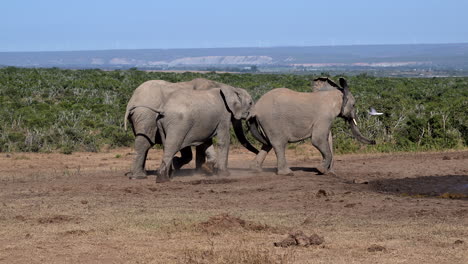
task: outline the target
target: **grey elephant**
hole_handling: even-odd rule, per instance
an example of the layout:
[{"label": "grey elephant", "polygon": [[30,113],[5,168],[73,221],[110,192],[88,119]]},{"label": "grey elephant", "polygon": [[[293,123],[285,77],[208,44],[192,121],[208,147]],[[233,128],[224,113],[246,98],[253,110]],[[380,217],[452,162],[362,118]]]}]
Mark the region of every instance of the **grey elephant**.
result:
[{"label": "grey elephant", "polygon": [[[157,128],[156,121],[159,115],[157,111],[163,106],[171,95],[175,92],[183,90],[205,90],[217,87],[223,87],[227,85],[202,78],[198,78],[187,82],[183,82],[173,83],[161,80],[153,80],[147,81],[137,87],[127,105],[124,120],[124,126],[127,130],[127,120],[132,124],[132,128],[135,136],[135,146],[136,156],[133,163],[129,178],[134,179],[143,179],[147,177],[145,166],[147,155],[150,148],[156,144],[161,144],[161,138]],[[196,164],[197,168],[201,167],[207,158],[206,168],[210,170],[212,166],[216,161],[216,153],[212,146],[205,150],[197,149],[197,160]],[[192,160],[192,152],[190,147],[181,148],[181,157],[174,158],[174,168],[178,169]],[[248,142],[243,134],[242,128],[242,124],[237,123],[234,127],[237,136],[242,144],[248,148],[255,149]]]},{"label": "grey elephant", "polygon": [[[217,174],[224,175],[228,175],[227,166],[230,141],[230,127],[232,122],[235,128],[242,120],[247,118],[253,105],[253,101],[250,95],[243,89],[224,85],[220,88],[214,88],[207,90],[183,90],[170,96],[166,103],[159,112],[160,113],[157,123],[164,146],[164,152],[159,171],[159,175],[156,180],[158,182],[164,182],[169,180],[172,172],[171,165],[174,155],[181,149],[191,146],[197,146],[202,150],[209,148],[212,144],[212,137],[217,136],[218,154],[215,168]],[[240,130],[243,133],[241,126]],[[252,147],[257,152],[256,149]]]},{"label": "grey elephant", "polygon": [[361,135],[356,122],[355,99],[351,93],[345,79],[341,78],[339,80],[341,87],[336,84],[328,78],[318,78],[313,88],[314,92],[298,92],[285,88],[277,88],[266,93],[257,102],[248,120],[250,130],[254,137],[262,143],[262,148],[253,161],[250,167],[256,170],[260,170],[268,152],[274,147],[277,158],[277,173],[281,175],[294,175],[287,163],[285,156],[285,151],[287,143],[296,142],[310,138],[312,143],[320,152],[323,158],[322,166],[318,170],[324,174],[334,174],[333,167],[333,154],[331,130],[333,120],[337,117],[342,117],[349,123],[353,136],[361,142],[368,144],[375,144],[375,140],[370,140]]}]

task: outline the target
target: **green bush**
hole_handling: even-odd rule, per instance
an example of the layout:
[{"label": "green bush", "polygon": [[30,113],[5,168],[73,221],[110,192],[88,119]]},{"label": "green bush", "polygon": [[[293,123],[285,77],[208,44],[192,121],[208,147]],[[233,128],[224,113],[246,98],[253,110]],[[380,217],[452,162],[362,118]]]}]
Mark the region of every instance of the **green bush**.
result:
[{"label": "green bush", "polygon": [[[310,91],[311,80],[318,76],[312,75],[271,74],[192,73],[182,73],[144,72],[135,69],[111,71],[93,70],[33,69],[8,67],[0,69],[0,151],[23,151],[44,152],[57,151],[68,153],[79,150],[84,151],[99,151],[102,146],[107,145],[112,147],[131,146],[134,139],[131,130],[123,131],[123,117],[126,105],[134,89],[147,80],[161,79],[173,82],[186,81],[201,77],[246,89],[256,100],[272,88],[285,87],[304,92]],[[358,120],[361,131],[364,135],[377,141],[378,145],[365,147],[353,139],[347,125],[340,118],[334,123],[333,130],[335,151],[341,153],[367,151],[404,151],[464,148],[468,145],[468,78],[381,78],[363,74],[347,78],[350,88],[357,100]],[[367,109],[372,106],[385,114],[381,116],[373,117],[367,116]],[[247,138],[258,146],[261,145],[248,134]],[[232,131],[232,143],[239,144]]]}]

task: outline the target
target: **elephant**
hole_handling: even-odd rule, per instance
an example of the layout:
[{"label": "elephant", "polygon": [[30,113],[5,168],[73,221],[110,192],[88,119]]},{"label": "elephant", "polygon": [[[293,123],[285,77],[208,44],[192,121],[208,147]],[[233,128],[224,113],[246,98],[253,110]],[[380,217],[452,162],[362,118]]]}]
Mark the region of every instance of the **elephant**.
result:
[{"label": "elephant", "polygon": [[[171,95],[175,92],[185,90],[205,90],[217,87],[223,87],[227,85],[202,78],[198,78],[191,81],[174,83],[161,80],[153,80],[147,81],[136,88],[127,105],[124,120],[125,131],[127,128],[127,121],[131,122],[135,140],[135,146],[136,156],[133,163],[131,172],[128,174],[130,179],[145,179],[147,176],[145,169],[146,160],[149,149],[156,144],[161,144],[161,138],[157,128],[156,121],[159,114],[157,110],[163,106]],[[205,168],[210,171],[216,160],[216,152],[212,146],[203,151],[197,150],[197,169],[201,168],[206,158],[208,158]],[[190,147],[181,148],[181,157],[175,157],[173,163],[175,169],[178,169],[192,160],[192,152]],[[235,131],[241,143],[248,148],[254,149],[245,138],[242,129],[242,124],[236,124]]]},{"label": "elephant", "polygon": [[[158,130],[161,134],[161,138],[163,142],[164,152],[156,182],[164,182],[169,181],[172,174],[172,168],[171,164],[174,156],[179,150],[190,146],[198,146],[201,152],[213,145],[212,138],[216,135],[218,148],[218,155],[215,168],[216,175],[229,175],[227,168],[229,147],[230,143],[230,127],[232,122],[234,128],[239,127],[243,135],[241,120],[246,120],[253,105],[253,100],[247,91],[243,89],[225,85],[223,85],[219,88],[214,88],[207,90],[181,90],[177,93],[171,95],[164,106],[159,111],[159,116],[157,122]],[[254,154],[259,151],[252,147]]]},{"label": "elephant", "polygon": [[285,88],[273,89],[262,96],[255,105],[247,121],[252,135],[262,143],[262,148],[250,165],[251,169],[260,171],[265,158],[269,151],[274,148],[277,159],[277,175],[293,175],[292,170],[288,167],[285,155],[285,150],[287,143],[297,142],[310,138],[312,143],[320,152],[323,158],[322,165],[318,169],[321,174],[335,175],[333,168],[333,153],[331,129],[334,119],[340,117],[346,120],[350,126],[353,136],[359,141],[366,144],[375,144],[374,140],[367,139],[359,131],[356,121],[355,100],[349,89],[347,82],[343,77],[339,79],[340,87],[328,78],[317,78],[312,92],[298,92]]}]

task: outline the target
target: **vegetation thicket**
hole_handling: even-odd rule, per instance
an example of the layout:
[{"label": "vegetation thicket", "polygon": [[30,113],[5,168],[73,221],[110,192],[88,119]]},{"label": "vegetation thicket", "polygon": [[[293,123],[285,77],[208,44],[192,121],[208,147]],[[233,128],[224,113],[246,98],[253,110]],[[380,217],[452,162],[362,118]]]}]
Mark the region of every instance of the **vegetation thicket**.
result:
[{"label": "vegetation thicket", "polygon": [[[97,69],[88,70],[42,69],[34,69],[8,67],[0,69],[0,152],[20,151],[37,152],[60,151],[67,154],[77,150],[86,151],[98,151],[104,146],[112,147],[131,146],[134,138],[131,131],[123,131],[123,120],[126,104],[135,88],[145,81],[159,79],[173,82],[186,81],[201,77],[246,89],[255,100],[272,88],[285,87],[299,91],[310,91],[311,81],[319,75],[268,74],[190,73],[145,72],[133,69],[128,70],[105,71]],[[333,127],[335,151],[339,153],[349,152],[439,150],[443,149],[466,148],[468,141],[468,77],[434,78],[400,78],[374,77],[362,74],[357,76],[347,77],[350,88],[357,101],[358,121],[361,131],[364,135],[377,141],[376,146],[363,146],[353,139],[347,124],[338,118]],[[370,106],[385,114],[379,116],[369,116],[367,112]]]}]

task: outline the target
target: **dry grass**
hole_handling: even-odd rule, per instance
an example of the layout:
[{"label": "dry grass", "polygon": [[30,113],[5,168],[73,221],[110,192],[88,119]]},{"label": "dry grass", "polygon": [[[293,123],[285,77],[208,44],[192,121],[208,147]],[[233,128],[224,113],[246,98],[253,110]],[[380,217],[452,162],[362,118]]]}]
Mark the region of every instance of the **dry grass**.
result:
[{"label": "dry grass", "polygon": [[[154,177],[140,181],[130,181],[123,176],[132,159],[123,149],[115,152],[94,154],[80,153],[69,155],[43,154],[25,154],[25,159],[0,158],[0,241],[0,263],[190,263],[468,263],[468,205],[465,199],[445,199],[433,197],[404,196],[389,185],[390,192],[382,193],[369,184],[348,184],[338,179],[316,174],[306,169],[319,163],[315,160],[293,161],[293,166],[300,168],[292,178],[274,175],[274,157],[268,156],[265,172],[255,175],[243,169],[248,154],[234,153],[231,157],[232,176],[228,178],[205,178],[199,175],[190,175],[190,170],[185,170],[171,182],[166,184],[154,184]],[[466,151],[440,154],[396,155],[382,155],[375,157],[363,155],[338,156],[337,171],[346,181],[358,177],[370,181],[389,179],[386,184],[416,184],[406,178],[420,179],[422,188],[428,189],[433,182],[449,184],[451,180],[459,182],[467,178]],[[324,236],[325,242],[318,246],[281,248],[273,245],[295,231]],[[414,170],[408,170],[405,164],[419,162]],[[436,181],[423,175],[437,175],[442,180]],[[442,160],[448,154],[451,160]]]}]

